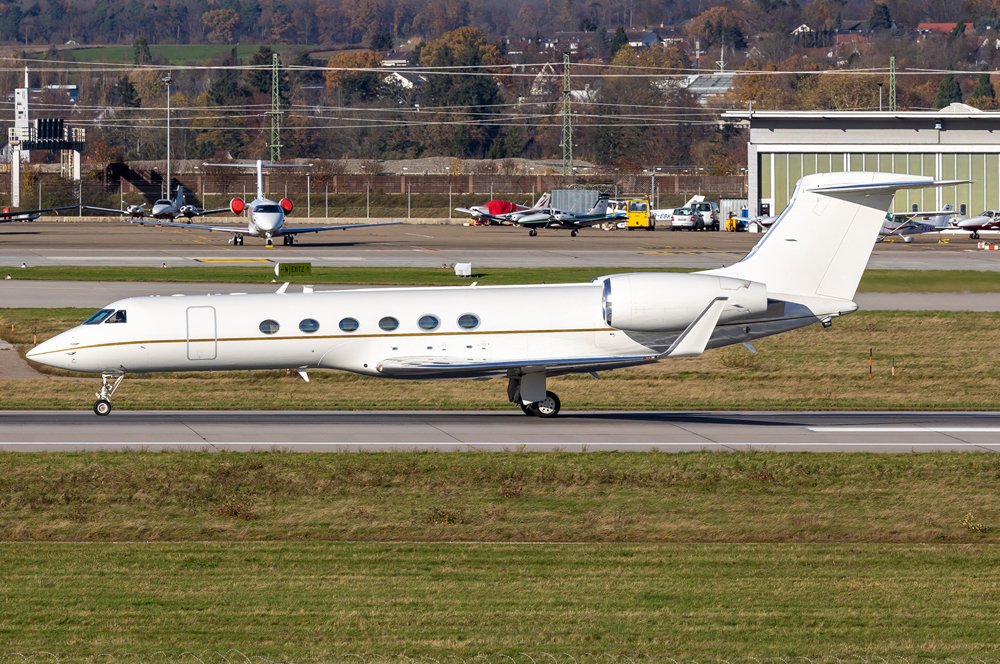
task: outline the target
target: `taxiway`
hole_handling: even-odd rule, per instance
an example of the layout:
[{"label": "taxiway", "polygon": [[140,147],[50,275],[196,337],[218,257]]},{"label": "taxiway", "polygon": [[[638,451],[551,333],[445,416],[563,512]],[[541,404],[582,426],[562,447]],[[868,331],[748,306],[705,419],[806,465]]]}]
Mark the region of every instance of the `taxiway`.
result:
[{"label": "taxiway", "polygon": [[747,451],[874,452],[887,453],[943,451],[1000,452],[1000,413],[740,412],[566,412],[551,421],[527,417],[518,412],[292,412],[117,411],[105,419],[88,412],[20,411],[0,412],[0,451],[149,450],[346,452],[369,451],[619,451],[624,452]]}]

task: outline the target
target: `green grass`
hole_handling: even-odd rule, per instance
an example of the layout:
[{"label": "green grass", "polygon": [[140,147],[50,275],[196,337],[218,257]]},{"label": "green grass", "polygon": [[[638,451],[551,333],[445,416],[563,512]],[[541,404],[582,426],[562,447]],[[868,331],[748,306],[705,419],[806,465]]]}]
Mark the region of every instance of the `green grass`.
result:
[{"label": "green grass", "polygon": [[[254,267],[205,265],[167,268],[100,266],[39,266],[22,269],[15,266],[0,266],[0,272],[9,273],[16,279],[49,280],[254,283],[270,282],[274,278],[273,263]],[[867,270],[858,290],[872,292],[1000,292],[1000,272],[950,270]],[[311,276],[299,278],[299,282],[322,284],[419,285],[467,285],[470,281],[454,277],[452,269],[395,267],[314,267]],[[578,268],[476,268],[475,280],[484,285],[498,285],[581,282],[603,275],[640,270],[633,267],[582,267]],[[641,268],[642,271],[671,272],[692,272],[687,268]]]},{"label": "green grass", "polygon": [[62,660],[141,661],[193,652],[212,662],[232,648],[248,656],[305,662],[350,661],[352,652],[395,662],[408,657],[516,657],[574,656],[578,661],[628,661],[620,658],[878,657],[997,658],[996,622],[1000,603],[995,572],[1000,513],[994,494],[1000,463],[994,455],[905,454],[470,454],[0,453],[0,653],[53,653]]},{"label": "green grass", "polygon": [[[149,46],[152,55],[157,59],[173,65],[190,65],[199,64],[229,56],[234,46],[222,44],[154,44]],[[67,55],[79,62],[133,63],[134,59],[134,50],[132,46],[101,46],[99,47],[85,47],[59,52],[58,58],[65,59]],[[259,45],[248,44],[236,46],[238,57],[245,62],[259,49]],[[315,47],[298,45],[270,45],[271,49],[281,53],[294,52]]]}]

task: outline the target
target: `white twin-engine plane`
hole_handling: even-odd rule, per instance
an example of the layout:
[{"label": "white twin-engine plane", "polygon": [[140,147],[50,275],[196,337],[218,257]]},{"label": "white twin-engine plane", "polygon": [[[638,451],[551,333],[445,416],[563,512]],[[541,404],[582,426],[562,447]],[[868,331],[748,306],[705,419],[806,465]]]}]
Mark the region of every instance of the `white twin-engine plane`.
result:
[{"label": "white twin-engine plane", "polygon": [[366,289],[341,291],[259,294],[132,297],[112,303],[81,324],[38,345],[26,355],[35,362],[73,371],[102,373],[103,383],[93,410],[100,416],[111,412],[111,397],[127,373],[211,370],[296,369],[306,381],[311,368],[339,369],[374,376],[406,379],[508,377],[507,397],[529,415],[553,417],[561,410],[559,397],[546,389],[546,377],[575,372],[594,372],[655,362],[667,358],[696,356],[711,348],[740,343],[817,323],[828,327],[834,318],[857,310],[853,298],[895,190],[938,185],[931,178],[875,173],[837,173],[806,176],[798,183],[790,205],[748,255],[733,266],[696,273],[629,273],[599,277],[589,283],[556,285]]},{"label": "white twin-engine plane", "polygon": [[[234,246],[244,246],[244,235],[263,237],[267,248],[273,247],[273,238],[282,236],[284,245],[292,245],[296,234],[392,225],[397,225],[401,222],[384,222],[361,224],[328,225],[307,227],[301,226],[289,227],[285,225],[286,217],[293,211],[293,203],[289,198],[283,198],[277,202],[266,197],[264,193],[263,176],[263,168],[302,168],[293,164],[268,164],[258,159],[254,164],[227,163],[223,164],[204,164],[208,166],[242,168],[256,168],[257,178],[257,191],[256,198],[248,203],[238,197],[231,199],[229,209],[232,214],[238,216],[247,210],[249,217],[248,225],[243,227],[160,221],[144,222],[148,225],[227,232],[232,234],[232,242]],[[213,210],[206,213],[214,213],[220,210]]]}]

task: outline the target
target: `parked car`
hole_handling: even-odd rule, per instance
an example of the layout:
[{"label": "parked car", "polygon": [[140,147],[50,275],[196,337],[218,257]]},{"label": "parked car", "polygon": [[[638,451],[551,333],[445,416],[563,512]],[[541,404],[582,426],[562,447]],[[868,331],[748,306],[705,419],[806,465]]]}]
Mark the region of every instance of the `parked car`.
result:
[{"label": "parked car", "polygon": [[695,211],[690,208],[676,208],[671,217],[671,231],[682,230],[704,230],[705,224],[702,216],[699,212]]},{"label": "parked car", "polygon": [[692,211],[696,211],[702,218],[704,227],[716,231],[720,231],[720,212],[718,204],[713,202],[701,201],[703,202],[697,202],[691,205]]}]

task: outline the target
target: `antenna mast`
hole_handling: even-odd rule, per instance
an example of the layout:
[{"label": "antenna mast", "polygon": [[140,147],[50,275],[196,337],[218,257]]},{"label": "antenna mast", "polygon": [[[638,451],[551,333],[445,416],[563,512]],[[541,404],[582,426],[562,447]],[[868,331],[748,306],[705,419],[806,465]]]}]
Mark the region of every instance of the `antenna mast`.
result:
[{"label": "antenna mast", "polygon": [[271,114],[270,151],[270,159],[272,163],[280,161],[280,154],[282,145],[280,136],[281,130],[281,115],[279,81],[280,81],[279,56],[277,52],[272,54],[272,98],[270,116]]},{"label": "antenna mast", "polygon": [[562,130],[562,176],[573,175],[573,143],[571,97],[570,60],[569,53],[564,53],[563,62],[564,66],[563,81]]},{"label": "antenna mast", "polygon": [[896,69],[895,56],[890,56],[889,73],[889,111],[894,112],[897,110],[896,77]]}]

